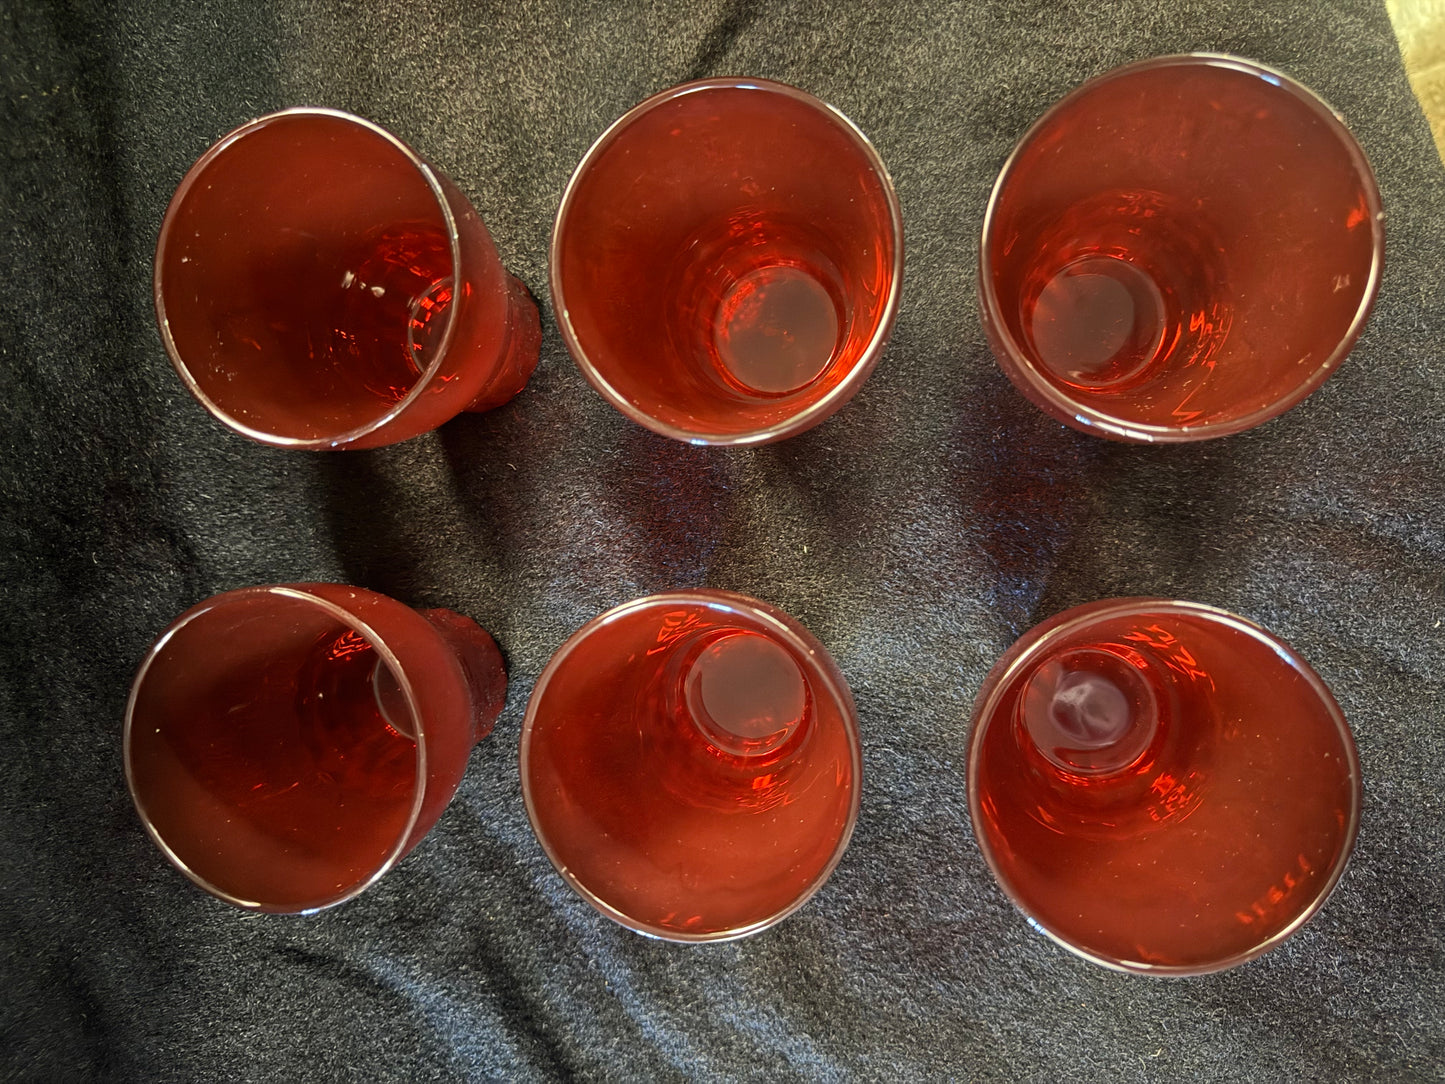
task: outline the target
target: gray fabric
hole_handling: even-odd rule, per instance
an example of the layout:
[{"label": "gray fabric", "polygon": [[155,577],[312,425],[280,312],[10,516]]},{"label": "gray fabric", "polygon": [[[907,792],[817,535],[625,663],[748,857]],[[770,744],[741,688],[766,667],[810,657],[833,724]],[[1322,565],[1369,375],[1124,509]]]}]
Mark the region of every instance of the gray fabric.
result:
[{"label": "gray fabric", "polygon": [[[1086,1079],[1445,1079],[1442,803],[1445,419],[1445,175],[1408,87],[1382,4],[1175,1],[636,5],[276,2],[23,4],[0,7],[0,728],[0,1067],[14,1079]],[[1016,395],[989,356],[973,301],[976,242],[988,187],[1013,142],[1051,101],[1086,77],[1133,58],[1198,49],[1239,53],[1290,71],[1346,115],[1376,167],[1388,214],[1389,259],[1375,316],[1349,362],[1303,406],[1253,432],[1200,446],[1154,449],[1111,445],[1054,424]],[[967,709],[988,665],[1023,629],[1067,605],[1116,594],[1164,594],[1218,604],[1266,624],[1299,648],[1333,687],[1356,731],[1367,783],[1363,825],[1353,865],[1320,917],[1279,951],[1227,974],[1181,982],[1122,977],[1079,961],[1029,929],[992,882],[969,830],[963,780]],[[736,73],[781,78],[835,103],[873,139],[896,180],[907,224],[906,298],[889,351],[856,400],[818,430],[759,450],[699,450],[652,436],[609,409],[569,362],[545,298],[549,224],[572,166],[607,123],[647,94],[693,76]],[[393,448],[352,454],[286,454],[233,437],[192,402],[170,370],[152,323],[149,262],[162,211],[181,174],[213,139],[243,119],[295,103],[340,106],[387,125],[455,178],[488,223],[508,266],[544,298],[543,360],[528,389],[511,405]],[[473,616],[498,636],[512,667],[508,706],[441,823],[411,857],[357,901],[309,919],[245,916],[192,889],[144,837],[121,778],[120,723],[131,673],[152,637],[195,600],[234,586],[313,579],[346,581]],[[700,583],[754,594],[794,613],[830,647],[852,685],[862,719],[866,785],[853,847],[816,900],[774,930],[737,944],[689,948],[650,942],[608,923],[565,889],[527,828],[515,754],[525,701],[548,656],[578,624],[610,605],[657,590]]]}]

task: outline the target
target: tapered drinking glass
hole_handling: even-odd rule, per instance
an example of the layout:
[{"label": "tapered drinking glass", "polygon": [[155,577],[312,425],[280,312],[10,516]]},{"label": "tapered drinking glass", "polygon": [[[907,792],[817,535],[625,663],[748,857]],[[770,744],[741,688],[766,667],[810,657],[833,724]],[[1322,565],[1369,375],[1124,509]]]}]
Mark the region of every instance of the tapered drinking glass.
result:
[{"label": "tapered drinking glass", "polygon": [[1132,598],[1101,601],[1065,611],[1028,632],[1006,652],[989,674],[975,703],[968,759],[969,806],[976,838],[999,883],[1024,914],[1054,940],[1089,960],[1126,971],[1164,975],[1199,974],[1243,963],[1278,945],[1318,911],[1342,875],[1356,837],[1362,797],[1359,765],[1349,726],[1324,682],[1292,648],[1255,624],[1222,610],[1190,602]]},{"label": "tapered drinking glass", "polygon": [[820,888],[844,853],[859,810],[861,762],[856,714],[847,684],[827,651],[805,628],[773,606],[730,592],[698,590],[649,596],[617,607],[588,622],[555,653],[533,691],[523,728],[519,760],[527,814],[544,849],[567,883],[603,914],[640,933],[676,941],[720,941],[761,931],[794,912]]},{"label": "tapered drinking glass", "polygon": [[458,187],[398,138],[370,121],[334,110],[300,107],[265,116],[237,128],[213,145],[184,176],[165,214],[155,256],[154,302],[162,340],[185,386],[216,418],[239,433],[266,444],[303,449],[366,448],[395,443],[434,429],[464,410],[480,411],[501,405],[521,390],[537,363],[541,331],[536,305],[523,283],[506,273],[485,225]]},{"label": "tapered drinking glass", "polygon": [[127,780],[142,822],[161,851],[193,882],[228,903],[259,912],[310,912],[348,900],[378,880],[415,846],[439,818],[462,780],[472,745],[489,733],[503,705],[507,683],[502,658],[492,637],[468,618],[445,609],[415,610],[378,593],[343,585],[313,583],[240,589],[212,597],[179,616],[148,651],[134,680],[124,722],[124,757]]},{"label": "tapered drinking glass", "polygon": [[799,89],[765,80],[730,78],[690,82],[650,97],[615,122],[586,153],[565,190],[551,240],[551,290],[561,332],[582,373],[616,409],[657,433],[698,444],[747,444],[782,439],[820,423],[852,397],[878,362],[898,310],[903,268],[902,219],[896,194],[882,161],[865,136],[838,111]]},{"label": "tapered drinking glass", "polygon": [[1025,135],[999,174],[984,219],[978,285],[984,327],[1003,370],[1024,395],[1052,416],[1087,433],[1139,442],[1179,442],[1235,433],[1273,418],[1303,400],[1339,366],[1363,330],[1383,270],[1384,232],[1379,192],[1365,154],[1339,117],[1314,94],[1281,72],[1225,55],[1160,57],[1117,69],[1081,86],[1050,109]]}]

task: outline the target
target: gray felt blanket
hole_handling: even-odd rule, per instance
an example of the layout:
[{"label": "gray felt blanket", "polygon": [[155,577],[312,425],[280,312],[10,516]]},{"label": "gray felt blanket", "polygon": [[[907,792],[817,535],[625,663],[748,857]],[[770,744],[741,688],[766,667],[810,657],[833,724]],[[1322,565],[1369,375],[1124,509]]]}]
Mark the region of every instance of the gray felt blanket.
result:
[{"label": "gray felt blanket", "polygon": [[[19,1080],[815,1079],[820,1080],[1445,1080],[1445,834],[1441,766],[1445,732],[1445,175],[1403,71],[1382,3],[1182,0],[619,4],[299,1],[116,2],[0,3],[0,1074]],[[1082,80],[1128,60],[1193,49],[1237,53],[1291,72],[1344,114],[1376,168],[1387,214],[1388,262],[1372,322],[1340,371],[1297,409],[1247,434],[1188,447],[1112,445],[1053,423],[1013,390],[989,354],[973,299],[977,241],[988,188],[1014,141],[1049,104]],[[1035,621],[1077,602],[1134,593],[1211,602],[1263,623],[1297,647],[1335,690],[1360,744],[1366,800],[1355,860],[1319,917],[1275,953],[1213,978],[1163,981],[1117,975],[1074,958],[1029,928],[989,877],[966,817],[963,753],[971,698],[995,656]],[[908,233],[904,302],[888,352],[857,398],[823,426],[778,445],[746,450],[692,448],[645,432],[603,403],[566,356],[545,291],[548,230],[570,170],[604,126],[648,94],[694,76],[761,75],[801,86],[839,107],[871,137],[896,180]],[[542,297],[544,340],[537,375],[512,404],[382,451],[306,454],[263,448],[222,429],[187,395],[166,360],[151,314],[151,258],[161,215],[183,171],[214,139],[244,119],[296,103],[342,107],[387,125],[455,179],[489,224],[506,264]],[[143,832],[123,783],[120,737],[127,686],[144,649],[174,615],[207,595],[244,584],[345,581],[476,617],[504,646],[513,679],[505,711],[435,831],[394,871],[355,901],[311,918],[249,916],[201,894],[168,865]],[[527,827],[516,750],[526,698],[549,656],[576,627],[611,604],[691,584],[739,590],[791,611],[829,647],[851,684],[861,716],[865,781],[858,831],[833,878],[806,908],[760,937],[704,948],[650,942],[607,921],[565,888]]]}]

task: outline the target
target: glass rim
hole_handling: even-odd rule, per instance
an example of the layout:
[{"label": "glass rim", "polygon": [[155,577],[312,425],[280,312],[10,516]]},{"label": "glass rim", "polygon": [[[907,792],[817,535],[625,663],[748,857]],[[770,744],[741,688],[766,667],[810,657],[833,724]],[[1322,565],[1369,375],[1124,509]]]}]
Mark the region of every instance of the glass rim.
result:
[{"label": "glass rim", "polygon": [[271,123],[293,117],[326,117],[351,123],[377,136],[397,150],[414,169],[430,191],[441,214],[451,254],[453,283],[461,282],[461,252],[459,227],[444,188],[430,164],[398,136],[371,120],[333,107],[297,106],[268,113],[241,124],[215,141],[187,170],[168,203],[157,238],[153,275],[153,301],[160,335],[170,361],[190,393],[217,419],[235,432],[265,445],[304,450],[324,450],[344,447],[375,432],[399,418],[423,394],[449,352],[456,324],[455,314],[450,315],[428,366],[420,372],[407,394],[373,420],[331,436],[294,438],[248,425],[207,396],[187,366],[171,334],[162,285],[162,255],[169,240],[176,213],[206,169],[231,146]]},{"label": "glass rim", "polygon": [[[1143,443],[1181,443],[1227,436],[1258,426],[1292,409],[1320,387],[1350,353],[1364,329],[1378,294],[1385,256],[1384,209],[1377,181],[1365,152],[1343,118],[1322,96],[1286,73],[1256,61],[1224,53],[1194,52],[1153,57],[1116,66],[1084,81],[1052,103],[1018,139],[999,170],[986,205],[980,233],[977,292],[986,320],[993,325],[1008,357],[998,359],[1010,380],[1031,395],[1037,395],[1085,429],[1120,439]],[[1077,400],[1040,375],[1008,329],[988,268],[994,255],[993,224],[999,201],[1021,153],[1057,115],[1104,84],[1143,72],[1168,67],[1203,67],[1224,69],[1259,78],[1290,95],[1321,120],[1343,147],[1361,183],[1372,234],[1372,256],[1368,275],[1356,313],[1332,352],[1289,392],[1262,407],[1235,418],[1185,427],[1135,422]]]},{"label": "glass rim", "polygon": [[[1223,971],[1258,958],[1291,937],[1321,910],[1337,887],[1352,858],[1358,836],[1363,802],[1363,783],[1358,752],[1348,721],[1328,686],[1309,663],[1289,644],[1262,626],[1229,611],[1208,604],[1150,596],[1130,596],[1095,601],[1073,606],[1041,621],[1020,635],[1000,656],[983,681],[971,712],[966,763],[967,801],[972,833],[996,884],[1032,927],[1076,956],[1114,971],[1165,978],[1197,976]],[[1109,958],[1073,943],[1055,931],[1020,899],[979,825],[984,822],[976,782],[983,737],[1002,697],[1036,659],[1053,644],[1095,623],[1119,617],[1157,613],[1202,617],[1246,635],[1269,650],[1303,679],[1336,728],[1352,785],[1349,811],[1340,856],[1307,906],[1279,931],[1249,949],[1204,964],[1160,965]]]},{"label": "glass rim", "polygon": [[[738,940],[772,927],[804,906],[828,881],[847,850],[859,816],[862,796],[862,750],[856,708],[848,685],[831,654],[809,630],[779,608],[740,593],[709,588],[675,590],[648,595],[615,606],[583,623],[553,654],[537,680],[528,701],[519,741],[519,771],[526,814],[534,835],[557,873],[574,892],[604,916],[634,932],[659,940],[681,943],[705,943]],[[719,612],[743,615],[758,622],[810,662],[809,676],[819,678],[839,709],[849,749],[854,782],[848,816],[829,860],[814,878],[790,903],[772,914],[738,927],[698,934],[674,930],[639,921],[607,903],[589,889],[564,862],[540,826],[529,769],[531,739],[542,698],[555,675],[580,643],[626,616],[643,609],[674,604],[699,604]]]},{"label": "glass rim", "polygon": [[[224,591],[197,603],[174,619],[148,649],[131,684],[124,715],[122,742],[124,774],[134,807],[149,837],[171,863],[194,884],[224,902],[251,912],[310,915],[353,899],[388,873],[407,854],[407,843],[419,819],[427,785],[426,722],[420,709],[410,678],[385,639],[377,634],[372,626],[343,607],[306,589],[305,585],[263,585]],[[143,682],[160,653],[173,638],[194,621],[233,602],[260,596],[273,596],[288,599],[322,611],[363,636],[387,666],[402,693],[416,731],[416,764],[411,808],[394,844],[375,871],[337,895],[324,898],[321,902],[301,908],[280,907],[257,900],[248,900],[220,888],[198,873],[172,849],[153,824],[136,785],[132,756],[131,736],[135,721],[134,713]],[[337,585],[358,592],[366,589]]]},{"label": "glass rim", "polygon": [[[568,351],[583,376],[604,399],[629,419],[663,436],[696,445],[718,446],[762,444],[794,435],[827,418],[854,395],[875,368],[887,344],[900,307],[904,264],[902,208],[891,176],[868,136],[838,108],[800,88],[776,80],[738,76],[722,76],[688,81],[654,93],[620,115],[591,144],[569,178],[554,219],[549,246],[549,284],[556,321]],[[828,122],[838,126],[860,151],[884,194],[894,249],[890,287],[875,328],[859,358],[842,381],[815,402],[771,425],[735,433],[700,431],[666,423],[642,410],[603,377],[583,346],[570,320],[560,266],[561,242],[578,190],[591,166],[634,122],[657,108],[686,95],[714,91],[756,91],[781,95],[807,106]]]}]

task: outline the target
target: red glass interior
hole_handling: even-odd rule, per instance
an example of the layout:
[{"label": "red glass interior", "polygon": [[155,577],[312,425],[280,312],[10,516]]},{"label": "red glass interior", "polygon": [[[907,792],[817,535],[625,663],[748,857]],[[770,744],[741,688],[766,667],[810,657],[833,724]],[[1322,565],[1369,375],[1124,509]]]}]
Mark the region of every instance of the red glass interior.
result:
[{"label": "red glass interior", "polygon": [[1026,136],[1000,174],[985,221],[979,284],[985,325],[1003,368],[1026,395],[1064,422],[1102,435],[1139,440],[1191,440],[1238,431],[1284,412],[1320,384],[1345,356],[1362,329],[1378,285],[1384,242],[1379,194],[1365,155],[1339,119],[1310,92],[1279,73],[1231,57],[1187,56],[1157,59],[1116,70],[1080,88],[1051,109]]},{"label": "red glass interior", "polygon": [[1216,970],[1244,961],[1277,944],[1317,910],[1341,874],[1354,842],[1362,793],[1357,758],[1348,726],[1329,692],[1306,663],[1262,630],[1222,611],[1187,603],[1139,599],[1106,601],[1070,610],[1025,635],[991,673],[975,708],[969,767],[970,806],[977,838],[998,879],[1013,900],[1055,939],[1093,960],[1129,970],[1184,973]]},{"label": "red glass interior", "polygon": [[470,406],[490,407],[518,392],[535,365],[540,332],[536,310],[524,287],[505,273],[487,231],[463,196],[395,138],[361,119],[329,111],[299,110],[262,117],[222,139],[187,173],[166,214],[156,256],[156,304],[162,332],[175,365],[191,389],[218,418],[256,440],[301,447],[368,447],[414,437]]},{"label": "red glass interior", "polygon": [[581,369],[623,413],[665,435],[704,444],[777,439],[822,421],[853,394],[877,361],[897,310],[902,266],[901,220],[892,184],[871,145],[845,118],[807,93],[767,81],[712,80],[675,87],[639,105],[608,130],[578,166],[559,211],[553,239],[552,291],[562,330]]},{"label": "red glass interior", "polygon": [[471,746],[491,729],[505,694],[506,677],[495,642],[470,620],[443,609],[422,614],[375,592],[336,585],[250,588],[217,596],[184,613],[153,647],[136,678],[126,720],[125,755],[128,779],[140,815],[166,854],[198,884],[229,902],[258,910],[300,912],[338,903],[362,890],[416,844],[441,814],[461,780]]},{"label": "red glass interior", "polygon": [[710,940],[756,932],[792,912],[823,883],[845,848],[858,812],[860,759],[855,712],[845,683],[822,646],[790,618],[756,601],[718,591],[647,597],[609,612],[585,626],[556,654],[533,693],[523,731],[521,757],[523,787],[531,822],[554,864],[581,894],[606,914],[640,932],[677,940]]}]

